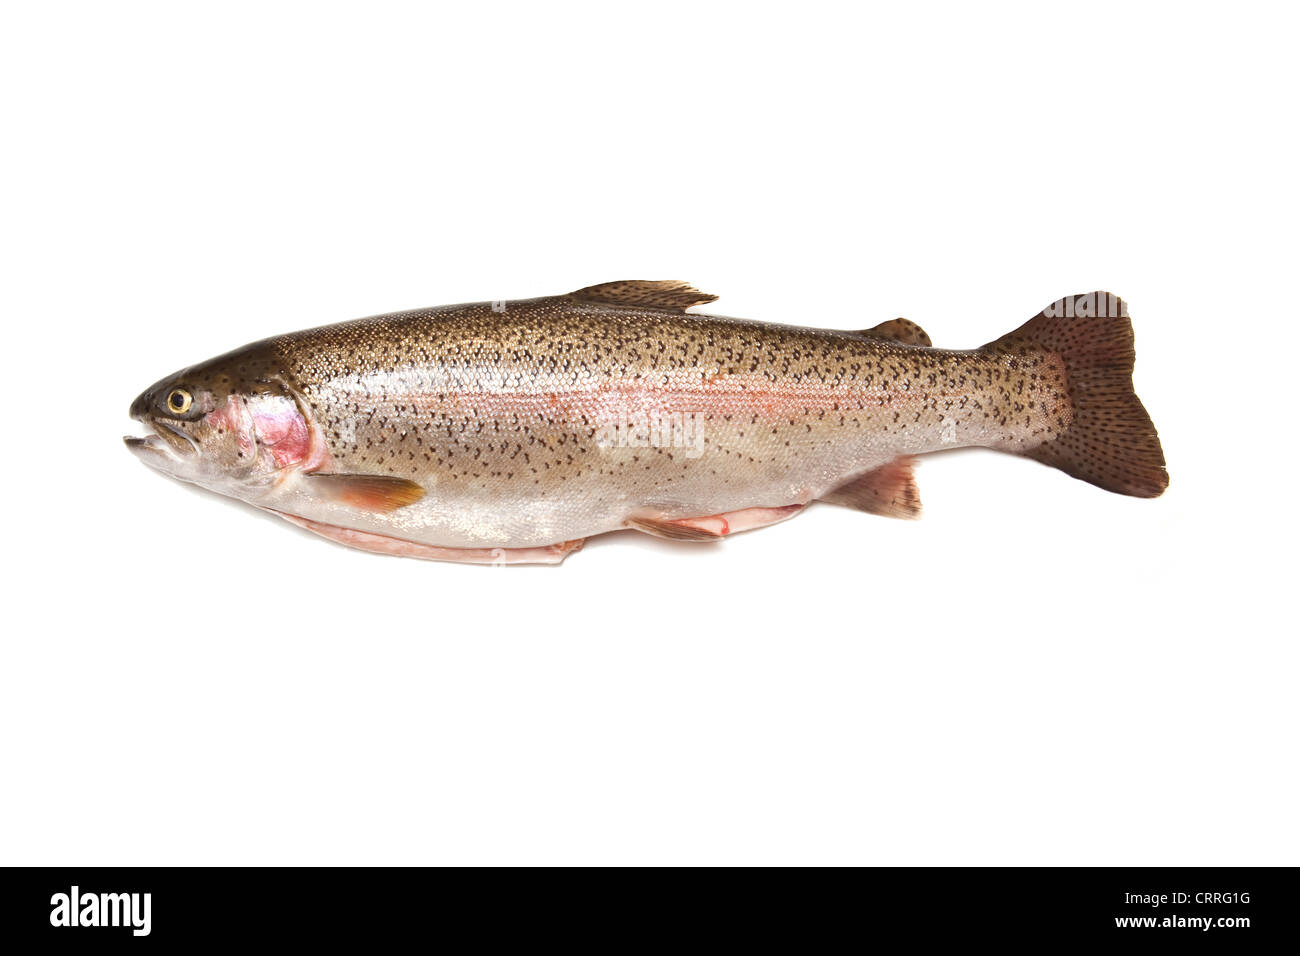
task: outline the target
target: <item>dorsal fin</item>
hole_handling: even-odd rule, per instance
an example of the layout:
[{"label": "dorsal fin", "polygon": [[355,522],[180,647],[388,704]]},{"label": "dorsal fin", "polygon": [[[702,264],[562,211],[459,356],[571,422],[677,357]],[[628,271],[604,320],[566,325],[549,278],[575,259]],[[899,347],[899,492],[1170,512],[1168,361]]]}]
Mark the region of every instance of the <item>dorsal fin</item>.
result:
[{"label": "dorsal fin", "polygon": [[904,318],[897,318],[880,324],[872,328],[858,333],[865,336],[895,340],[903,344],[928,347],[933,345],[929,335],[919,325]]},{"label": "dorsal fin", "polygon": [[685,282],[674,280],[621,280],[587,287],[570,293],[569,297],[588,303],[615,306],[656,309],[678,312],[683,312],[690,307],[714,301],[717,296],[701,292]]}]

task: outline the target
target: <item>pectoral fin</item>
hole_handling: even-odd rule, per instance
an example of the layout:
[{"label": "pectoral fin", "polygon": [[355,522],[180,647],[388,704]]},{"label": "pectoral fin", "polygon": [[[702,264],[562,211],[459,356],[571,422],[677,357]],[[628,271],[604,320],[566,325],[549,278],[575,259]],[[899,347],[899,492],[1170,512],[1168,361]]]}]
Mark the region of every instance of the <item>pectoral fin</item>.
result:
[{"label": "pectoral fin", "polygon": [[358,474],[311,473],[306,475],[311,490],[327,499],[348,505],[359,510],[377,512],[390,512],[414,503],[424,497],[425,491],[421,485],[407,479],[393,476]]},{"label": "pectoral fin", "polygon": [[890,463],[861,475],[824,496],[820,500],[878,515],[905,518],[919,518],[921,511],[921,503],[913,472],[914,460],[911,456],[901,456]]}]

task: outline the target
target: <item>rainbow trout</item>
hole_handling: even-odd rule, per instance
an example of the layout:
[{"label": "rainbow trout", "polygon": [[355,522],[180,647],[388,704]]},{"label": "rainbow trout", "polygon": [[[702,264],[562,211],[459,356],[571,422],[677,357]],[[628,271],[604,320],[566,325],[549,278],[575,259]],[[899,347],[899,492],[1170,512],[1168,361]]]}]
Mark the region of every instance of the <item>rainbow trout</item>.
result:
[{"label": "rainbow trout", "polygon": [[882,515],[915,518],[921,509],[913,474],[914,456],[942,449],[979,445],[1035,459],[1115,493],[1155,498],[1169,483],[1157,432],[1132,387],[1133,333],[1124,302],[1101,292],[1059,300],[1016,330],[976,350],[939,350],[916,324],[898,318],[861,332],[768,324],[686,312],[716,298],[677,281],[621,281],[553,297],[456,305],[383,315],[265,339],[168,376],[141,393],[129,413],[152,430],[148,437],[126,437],[128,447],[154,469],[259,507],[335,541],[372,552],[475,563],[558,563],[593,535],[625,528],[674,539],[708,542],[789,519],[817,500]]}]

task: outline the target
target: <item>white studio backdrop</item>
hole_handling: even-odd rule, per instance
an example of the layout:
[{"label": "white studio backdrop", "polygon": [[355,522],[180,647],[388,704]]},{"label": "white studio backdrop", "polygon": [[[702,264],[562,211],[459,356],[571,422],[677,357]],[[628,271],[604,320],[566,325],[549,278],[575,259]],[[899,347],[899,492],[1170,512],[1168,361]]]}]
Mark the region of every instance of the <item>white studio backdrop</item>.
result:
[{"label": "white studio backdrop", "polygon": [[[1293,12],[1283,5],[989,4],[125,4],[9,5],[0,17],[4,111],[0,226],[8,383],[3,634],[0,641],[0,864],[381,863],[777,863],[1296,864],[1297,856],[1294,406],[1296,219]],[[714,546],[674,545],[626,532],[593,542],[559,568],[471,568],[354,553],[147,471],[122,446],[130,399],[164,373],[272,333],[421,305],[551,294],[617,278],[682,278],[722,297],[706,312],[851,329],[906,315],[950,348],[989,342],[1062,295],[1107,288],[1128,300],[1137,335],[1136,386],[1163,438],[1172,486],[1154,502],[1115,496],[1029,461],[971,450],[925,459],[918,472],[925,518],[905,523],[821,505],[794,521]]]}]

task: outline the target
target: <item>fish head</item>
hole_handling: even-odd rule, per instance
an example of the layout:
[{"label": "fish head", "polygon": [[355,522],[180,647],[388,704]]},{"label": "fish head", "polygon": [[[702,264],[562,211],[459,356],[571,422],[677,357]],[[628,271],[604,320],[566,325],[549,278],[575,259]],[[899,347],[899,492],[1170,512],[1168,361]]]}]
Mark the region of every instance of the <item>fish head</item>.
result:
[{"label": "fish head", "polygon": [[275,487],[290,471],[304,466],[312,456],[315,440],[299,397],[267,344],[259,343],[168,375],[143,391],[130,405],[129,415],[146,427],[145,437],[125,436],[126,446],[147,465],[161,473],[231,496],[254,501]]}]

